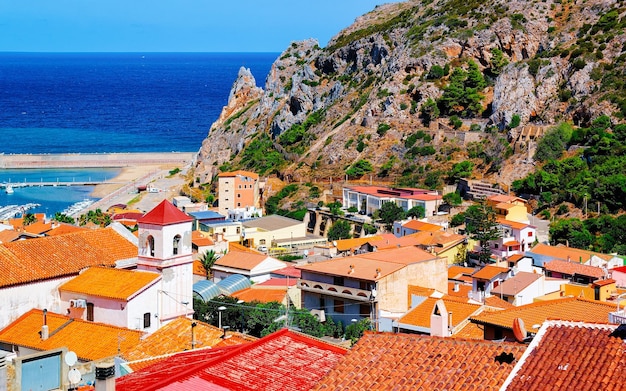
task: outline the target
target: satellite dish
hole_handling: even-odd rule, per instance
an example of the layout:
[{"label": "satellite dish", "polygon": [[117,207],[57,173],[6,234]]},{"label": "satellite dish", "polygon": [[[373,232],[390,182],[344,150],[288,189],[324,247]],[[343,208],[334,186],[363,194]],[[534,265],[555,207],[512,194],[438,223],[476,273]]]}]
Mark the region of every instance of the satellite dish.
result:
[{"label": "satellite dish", "polygon": [[71,384],[75,384],[79,383],[82,377],[80,372],[78,369],[74,368],[68,372],[68,379]]},{"label": "satellite dish", "polygon": [[71,351],[69,351],[69,352],[65,354],[64,360],[67,365],[71,367],[72,366],[76,364],[77,360],[77,356],[75,352]]},{"label": "satellite dish", "polygon": [[524,324],[523,320],[520,318],[515,318],[513,321],[513,332],[515,337],[518,342],[522,343],[525,339],[527,337],[527,333]]}]

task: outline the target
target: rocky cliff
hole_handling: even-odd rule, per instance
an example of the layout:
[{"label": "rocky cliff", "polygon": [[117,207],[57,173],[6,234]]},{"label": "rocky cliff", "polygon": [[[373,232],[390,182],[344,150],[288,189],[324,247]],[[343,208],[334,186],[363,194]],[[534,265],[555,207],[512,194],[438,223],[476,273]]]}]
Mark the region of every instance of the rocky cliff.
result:
[{"label": "rocky cliff", "polygon": [[195,176],[207,183],[221,169],[243,168],[297,180],[364,175],[396,184],[435,187],[442,185],[457,162],[470,161],[476,176],[493,175],[498,182],[509,183],[531,170],[533,141],[528,129],[543,128],[566,120],[582,126],[602,114],[611,116],[613,123],[621,122],[626,112],[623,77],[626,45],[624,1],[580,0],[519,0],[507,1],[449,0],[425,0],[389,4],[378,7],[335,36],[323,49],[313,40],[292,43],[273,64],[263,89],[257,88],[250,72],[242,68],[233,86],[227,106],[212,127],[199,152]]}]

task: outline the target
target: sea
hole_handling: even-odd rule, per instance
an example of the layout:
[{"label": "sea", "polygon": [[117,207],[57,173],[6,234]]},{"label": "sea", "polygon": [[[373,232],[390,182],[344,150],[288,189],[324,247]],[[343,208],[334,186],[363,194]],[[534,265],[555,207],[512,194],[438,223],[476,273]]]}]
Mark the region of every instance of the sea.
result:
[{"label": "sea", "polygon": [[[0,53],[0,154],[31,154],[82,153],[198,151],[211,126],[227,102],[231,87],[241,67],[249,68],[259,86],[263,86],[272,64],[280,53]],[[0,189],[0,207],[11,205],[39,204],[28,212],[43,212],[49,215],[63,211],[73,204],[91,198],[93,188],[77,186],[35,187],[16,187],[11,195]],[[116,169],[18,170],[0,169],[0,183],[104,180],[114,178],[120,171]]]}]

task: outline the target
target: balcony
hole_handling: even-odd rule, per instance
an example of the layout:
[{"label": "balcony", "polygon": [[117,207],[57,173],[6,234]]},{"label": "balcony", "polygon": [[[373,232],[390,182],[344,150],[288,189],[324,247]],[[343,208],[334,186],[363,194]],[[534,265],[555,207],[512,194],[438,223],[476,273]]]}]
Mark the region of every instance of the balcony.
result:
[{"label": "balcony", "polygon": [[609,323],[616,324],[626,324],[626,311],[624,310],[620,310],[622,311],[617,311],[609,313]]},{"label": "balcony", "polygon": [[322,294],[324,295],[368,303],[377,301],[376,299],[370,300],[371,291],[325,283],[301,279],[298,282],[298,288],[303,291]]}]

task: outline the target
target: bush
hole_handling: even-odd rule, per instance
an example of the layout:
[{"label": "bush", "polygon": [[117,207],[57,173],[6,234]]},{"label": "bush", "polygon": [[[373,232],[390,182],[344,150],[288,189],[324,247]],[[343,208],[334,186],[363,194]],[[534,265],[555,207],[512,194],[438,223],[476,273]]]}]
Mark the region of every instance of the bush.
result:
[{"label": "bush", "polygon": [[357,178],[361,177],[366,174],[372,172],[373,170],[372,164],[367,160],[362,159],[356,162],[352,165],[346,170],[346,175],[350,178]]},{"label": "bush", "polygon": [[386,134],[386,133],[391,127],[391,126],[385,123],[382,123],[378,125],[377,130],[377,134],[382,137]]}]

